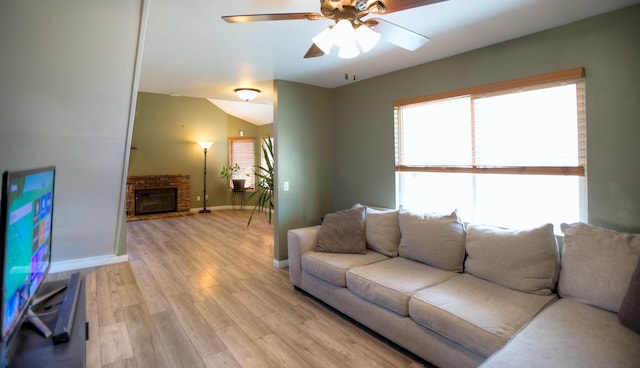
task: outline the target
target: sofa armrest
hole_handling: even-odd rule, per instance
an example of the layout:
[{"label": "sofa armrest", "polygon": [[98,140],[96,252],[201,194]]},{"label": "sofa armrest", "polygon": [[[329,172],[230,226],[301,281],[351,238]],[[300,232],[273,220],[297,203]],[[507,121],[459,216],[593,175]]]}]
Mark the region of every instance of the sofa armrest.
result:
[{"label": "sofa armrest", "polygon": [[315,226],[288,230],[287,238],[288,242],[288,256],[290,280],[296,286],[301,287],[301,259],[304,253],[311,251],[316,248],[317,241],[317,237],[320,226]]}]

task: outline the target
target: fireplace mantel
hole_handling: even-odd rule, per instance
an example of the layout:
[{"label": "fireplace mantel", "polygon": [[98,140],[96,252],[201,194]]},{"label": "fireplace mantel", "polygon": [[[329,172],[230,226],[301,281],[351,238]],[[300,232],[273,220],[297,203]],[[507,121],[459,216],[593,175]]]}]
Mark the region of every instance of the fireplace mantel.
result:
[{"label": "fireplace mantel", "polygon": [[169,175],[157,175],[135,176],[129,176],[127,179],[127,196],[126,200],[127,216],[128,219],[135,217],[135,191],[143,189],[154,189],[177,188],[177,213],[190,211],[190,174],[171,174]]}]

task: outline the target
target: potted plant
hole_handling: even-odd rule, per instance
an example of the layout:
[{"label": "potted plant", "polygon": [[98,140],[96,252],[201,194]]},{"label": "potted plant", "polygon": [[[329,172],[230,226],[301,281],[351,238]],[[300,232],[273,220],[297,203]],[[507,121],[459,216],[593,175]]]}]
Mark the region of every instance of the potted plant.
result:
[{"label": "potted plant", "polygon": [[227,183],[231,180],[233,186],[232,187],[233,190],[245,190],[245,179],[239,179],[238,176],[241,169],[237,163],[232,166],[223,166],[221,171],[219,175],[221,180]]},{"label": "potted plant", "polygon": [[248,197],[245,202],[246,203],[250,201],[255,197],[256,201],[250,215],[247,226],[249,226],[256,210],[258,210],[265,213],[270,225],[272,218],[272,213],[274,209],[274,195],[274,152],[272,139],[268,138],[263,138],[264,144],[262,145],[262,149],[265,160],[265,165],[263,166],[258,165],[254,166],[254,172],[256,176],[257,183],[254,190]]}]

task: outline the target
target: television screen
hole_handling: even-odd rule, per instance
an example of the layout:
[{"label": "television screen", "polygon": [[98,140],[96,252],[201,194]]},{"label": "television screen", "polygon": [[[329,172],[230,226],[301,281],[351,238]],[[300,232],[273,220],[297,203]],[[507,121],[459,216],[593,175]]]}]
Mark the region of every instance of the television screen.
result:
[{"label": "television screen", "polygon": [[50,267],[55,167],[47,167],[32,170],[5,172],[3,176],[3,183],[0,233],[2,265],[1,333],[2,341],[6,342],[20,324],[24,316]]}]

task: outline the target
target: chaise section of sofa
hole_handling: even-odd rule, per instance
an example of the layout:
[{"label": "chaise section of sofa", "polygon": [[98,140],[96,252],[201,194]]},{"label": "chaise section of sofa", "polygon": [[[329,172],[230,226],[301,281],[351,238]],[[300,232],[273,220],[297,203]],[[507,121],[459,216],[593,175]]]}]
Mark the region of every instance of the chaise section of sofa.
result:
[{"label": "chaise section of sofa", "polygon": [[411,318],[417,323],[443,336],[459,343],[483,356],[488,357],[503,346],[548,304],[556,299],[555,295],[545,296],[525,293],[477,278],[468,274],[464,274],[433,287],[424,289],[413,295],[409,304]]},{"label": "chaise section of sofa", "polygon": [[640,334],[622,325],[614,313],[567,298],[562,298],[546,308],[521,332],[510,342],[483,364],[483,368],[544,367],[582,368],[587,367],[640,367]]},{"label": "chaise section of sofa", "polygon": [[564,249],[558,290],[560,299],[546,308],[506,345],[481,366],[489,368],[506,367],[640,367],[640,329],[637,322],[640,317],[640,306],[637,302],[640,292],[640,235],[616,232],[580,223],[561,226],[564,235]]}]

